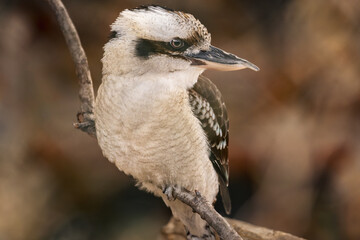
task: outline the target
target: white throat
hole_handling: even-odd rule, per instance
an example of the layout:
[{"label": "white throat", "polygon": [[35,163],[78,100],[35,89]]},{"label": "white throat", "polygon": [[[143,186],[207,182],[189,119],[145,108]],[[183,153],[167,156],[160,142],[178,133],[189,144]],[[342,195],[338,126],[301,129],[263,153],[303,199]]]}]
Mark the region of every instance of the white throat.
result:
[{"label": "white throat", "polygon": [[131,73],[119,76],[114,75],[110,75],[104,76],[103,82],[111,85],[119,90],[125,90],[129,93],[130,91],[134,97],[137,97],[152,94],[171,94],[175,91],[183,91],[192,88],[195,83],[196,83],[199,76],[203,71],[202,69],[193,68],[185,71],[177,71],[165,73],[166,72],[158,72],[160,73],[151,72],[140,75],[135,75]]}]

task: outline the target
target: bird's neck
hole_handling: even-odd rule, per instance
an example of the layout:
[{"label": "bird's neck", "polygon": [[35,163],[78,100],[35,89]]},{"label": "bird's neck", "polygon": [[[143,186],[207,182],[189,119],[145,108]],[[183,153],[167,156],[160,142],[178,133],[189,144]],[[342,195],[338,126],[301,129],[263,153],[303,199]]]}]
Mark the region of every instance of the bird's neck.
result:
[{"label": "bird's neck", "polygon": [[166,96],[175,92],[184,91],[193,87],[202,71],[197,69],[192,69],[185,71],[178,71],[163,73],[153,73],[151,72],[140,75],[134,75],[130,73],[123,75],[105,75],[103,78],[103,85],[108,85],[106,86],[119,91],[126,91],[126,93],[131,93],[135,97],[140,96],[147,97],[151,97],[151,95],[162,96]]}]

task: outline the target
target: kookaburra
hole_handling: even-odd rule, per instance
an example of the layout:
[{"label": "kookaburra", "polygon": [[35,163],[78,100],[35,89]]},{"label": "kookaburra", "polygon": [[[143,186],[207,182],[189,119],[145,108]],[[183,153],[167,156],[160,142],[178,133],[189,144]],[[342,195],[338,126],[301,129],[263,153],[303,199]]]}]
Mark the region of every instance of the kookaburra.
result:
[{"label": "kookaburra", "polygon": [[157,6],[148,6],[122,11],[111,27],[110,39],[104,46],[102,83],[99,88],[95,108],[95,122],[98,142],[105,157],[115,164],[120,170],[136,179],[140,187],[162,198],[175,217],[183,223],[188,233],[188,239],[215,239],[208,225],[191,208],[179,201],[170,199],[172,186],[176,186],[192,191],[198,190],[211,204],[215,201],[219,188],[226,211],[230,212],[231,205],[227,187],[229,179],[228,164],[229,123],[226,108],[220,93],[211,81],[200,75],[205,69],[213,69],[229,71],[249,68],[258,71],[256,65],[211,45],[211,37],[206,28],[193,15]]}]

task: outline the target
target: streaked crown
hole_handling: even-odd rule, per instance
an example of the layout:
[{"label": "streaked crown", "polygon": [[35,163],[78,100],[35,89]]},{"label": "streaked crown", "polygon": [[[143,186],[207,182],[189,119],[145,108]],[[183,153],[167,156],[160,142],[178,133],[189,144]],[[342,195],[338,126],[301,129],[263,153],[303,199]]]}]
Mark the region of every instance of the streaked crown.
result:
[{"label": "streaked crown", "polygon": [[175,11],[158,6],[145,6],[129,10],[129,9],[122,11],[116,21],[111,26],[112,31],[115,31],[120,33],[125,29],[123,28],[131,29],[137,37],[157,41],[169,41],[176,37],[186,40],[190,43],[194,44],[197,43],[206,43],[210,44],[211,37],[204,25],[191,14]]}]

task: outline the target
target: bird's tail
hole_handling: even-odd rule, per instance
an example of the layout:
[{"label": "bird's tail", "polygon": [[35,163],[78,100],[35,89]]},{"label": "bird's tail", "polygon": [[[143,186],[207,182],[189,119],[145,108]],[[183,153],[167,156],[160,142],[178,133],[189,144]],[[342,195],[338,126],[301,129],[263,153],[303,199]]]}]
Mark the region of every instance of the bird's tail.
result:
[{"label": "bird's tail", "polygon": [[223,179],[222,177],[219,177],[220,190],[220,194],[222,199],[223,205],[226,213],[228,216],[231,212],[231,202],[229,192],[227,185]]}]

